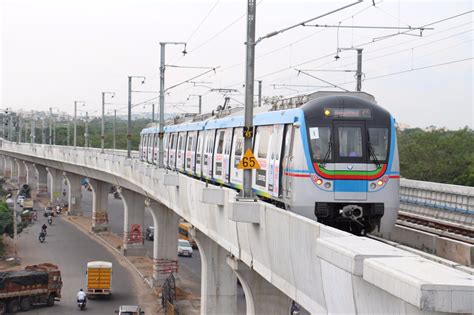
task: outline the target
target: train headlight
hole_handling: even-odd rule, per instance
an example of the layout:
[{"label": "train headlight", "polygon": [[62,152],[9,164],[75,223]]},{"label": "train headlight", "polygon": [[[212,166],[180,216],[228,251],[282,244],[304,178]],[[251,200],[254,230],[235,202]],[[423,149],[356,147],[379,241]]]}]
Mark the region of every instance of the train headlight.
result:
[{"label": "train headlight", "polygon": [[376,188],[376,184],[375,183],[371,183],[370,186],[371,189],[375,189]]},{"label": "train headlight", "polygon": [[329,116],[331,113],[329,109],[326,109],[324,112],[325,116]]},{"label": "train headlight", "polygon": [[378,186],[382,186],[384,183],[384,181],[382,180],[378,180],[377,183]]},{"label": "train headlight", "polygon": [[331,187],[331,183],[330,182],[326,182],[324,185],[324,186],[326,189],[330,189]]},{"label": "train headlight", "polygon": [[320,185],[324,182],[322,180],[318,178],[316,181],[317,184]]}]

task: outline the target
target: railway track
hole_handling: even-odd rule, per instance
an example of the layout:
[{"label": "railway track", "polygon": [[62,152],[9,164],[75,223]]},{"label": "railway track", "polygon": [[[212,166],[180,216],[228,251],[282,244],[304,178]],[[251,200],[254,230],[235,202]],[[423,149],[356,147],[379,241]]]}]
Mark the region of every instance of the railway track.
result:
[{"label": "railway track", "polygon": [[397,224],[403,226],[412,228],[441,236],[472,244],[474,244],[474,226],[473,226],[441,220],[436,218],[400,210],[398,216]]}]

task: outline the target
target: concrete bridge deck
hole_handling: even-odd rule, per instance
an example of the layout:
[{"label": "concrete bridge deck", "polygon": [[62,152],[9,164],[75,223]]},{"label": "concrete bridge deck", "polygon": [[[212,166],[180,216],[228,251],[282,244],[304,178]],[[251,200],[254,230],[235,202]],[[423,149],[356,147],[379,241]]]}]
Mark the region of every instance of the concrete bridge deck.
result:
[{"label": "concrete bridge deck", "polygon": [[[161,169],[134,159],[127,159],[119,152],[107,151],[101,155],[100,150],[41,145],[19,144],[3,141],[0,149],[0,153],[8,159],[15,159],[117,185],[146,197],[149,206],[166,207],[195,226],[194,234],[203,256],[202,280],[202,314],[232,313],[233,285],[232,279],[239,278],[246,294],[247,314],[287,314],[291,298],[311,313],[374,313],[426,313],[437,312],[474,313],[474,277],[468,273],[450,268],[374,240],[349,234],[320,224],[263,202],[247,204],[235,201],[236,192],[229,189],[216,187],[183,175]],[[168,220],[165,215],[157,218],[157,223]]]}]

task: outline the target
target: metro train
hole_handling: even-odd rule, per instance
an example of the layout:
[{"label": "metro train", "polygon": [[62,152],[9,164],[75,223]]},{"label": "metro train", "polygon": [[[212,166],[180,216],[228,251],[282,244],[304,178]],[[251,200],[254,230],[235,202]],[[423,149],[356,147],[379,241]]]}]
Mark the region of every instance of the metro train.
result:
[{"label": "metro train", "polygon": [[[339,93],[334,95],[308,97],[309,101],[299,107],[282,110],[271,110],[267,107],[254,107],[254,117],[253,152],[261,168],[252,171],[252,189],[259,198],[311,219],[361,236],[376,229],[382,233],[390,232],[396,221],[399,203],[399,162],[394,119],[389,112],[374,102],[358,96]],[[243,155],[243,139],[244,114],[241,110],[222,118],[210,117],[202,121],[192,121],[166,126],[164,130],[164,164],[166,168],[180,172],[204,181],[241,190],[243,181],[243,171],[236,168]],[[158,165],[158,150],[159,138],[158,127],[142,129],[139,151],[141,160]]]}]

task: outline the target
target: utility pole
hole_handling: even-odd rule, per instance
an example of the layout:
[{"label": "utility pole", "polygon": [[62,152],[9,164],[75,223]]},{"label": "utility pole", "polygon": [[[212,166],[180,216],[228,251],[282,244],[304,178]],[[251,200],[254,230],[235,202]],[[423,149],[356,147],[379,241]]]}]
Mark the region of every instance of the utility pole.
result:
[{"label": "utility pole", "polygon": [[165,43],[160,43],[160,86],[159,101],[160,105],[159,110],[159,168],[164,168],[164,145],[163,141],[164,135],[164,96],[165,74]]},{"label": "utility pole", "polygon": [[73,129],[73,143],[74,149],[76,149],[77,133],[77,120],[76,122],[77,116],[77,101],[74,101],[74,112]]},{"label": "utility pole", "polygon": [[114,92],[102,92],[102,114],[101,133],[101,153],[104,153],[105,141],[105,99],[106,94],[111,94],[112,99],[113,98],[115,94]]},{"label": "utility pole", "polygon": [[132,77],[128,75],[128,112],[127,131],[127,158],[131,159],[131,105],[132,107],[131,100],[131,96],[132,90],[131,92],[132,84]]},{"label": "utility pole", "polygon": [[[246,72],[245,95],[244,143],[244,152],[252,148],[253,126],[254,87],[255,56],[255,36],[256,14],[256,0],[248,0],[247,29],[246,54]],[[244,169],[243,180],[243,189],[240,196],[244,199],[253,199],[252,184],[252,169]]]},{"label": "utility pole", "polygon": [[262,80],[258,80],[258,107],[261,107],[262,103]]},{"label": "utility pole", "polygon": [[200,95],[198,96],[199,100],[198,109],[198,114],[201,115],[202,113],[202,95]]},{"label": "utility pole", "polygon": [[116,115],[117,111],[118,110],[114,109],[114,113],[113,130],[113,150],[117,149],[116,148]]},{"label": "utility pole", "polygon": [[40,121],[42,121],[42,143],[43,145],[46,144],[46,135],[45,118],[44,118]]},{"label": "utility pole", "polygon": [[50,111],[49,126],[49,144],[52,145],[52,107],[50,107]]},{"label": "utility pole", "polygon": [[66,145],[69,146],[70,146],[70,122],[69,117],[68,115],[67,122],[67,134]]},{"label": "utility pole", "polygon": [[155,103],[152,103],[152,122],[155,122]]},{"label": "utility pole", "polygon": [[86,112],[85,121],[85,135],[84,133],[85,139],[85,143],[84,143],[86,148],[90,147],[89,146],[89,139],[88,122],[88,112]]},{"label": "utility pole", "polygon": [[36,121],[34,117],[33,116],[33,112],[32,114],[31,131],[31,144],[34,144],[35,142],[35,131],[36,127],[35,125]]},{"label": "utility pole", "polygon": [[17,143],[21,143],[22,141],[22,130],[23,124],[21,116],[18,116],[17,124],[18,124],[17,126],[18,130],[17,139]]},{"label": "utility pole", "polygon": [[359,93],[361,91],[362,81],[362,49],[358,48],[360,49],[356,49],[357,53],[357,70],[356,74],[357,82],[356,89]]},{"label": "utility pole", "polygon": [[165,87],[164,89],[165,83],[165,48],[167,44],[180,45],[184,45],[183,55],[187,54],[186,53],[186,42],[160,42],[160,88],[159,99],[160,103],[159,114],[159,167],[162,168],[164,167],[164,146],[163,142],[164,134],[164,99]]},{"label": "utility pole", "polygon": [[56,122],[57,121],[53,120],[53,145],[56,145]]}]

